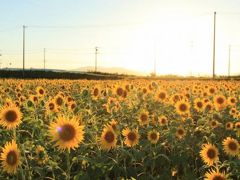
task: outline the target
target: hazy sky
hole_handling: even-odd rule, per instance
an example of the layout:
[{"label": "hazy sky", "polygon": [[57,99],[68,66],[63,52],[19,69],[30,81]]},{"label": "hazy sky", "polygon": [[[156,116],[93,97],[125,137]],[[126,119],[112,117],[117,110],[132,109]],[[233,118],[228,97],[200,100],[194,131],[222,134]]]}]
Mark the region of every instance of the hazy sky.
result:
[{"label": "hazy sky", "polygon": [[98,62],[99,66],[114,67],[123,67],[148,73],[153,72],[154,62],[156,58],[158,74],[207,75],[211,75],[212,71],[213,28],[213,12],[217,11],[216,40],[216,74],[227,74],[229,53],[229,45],[231,45],[231,70],[232,74],[240,74],[240,0],[234,0],[122,0],[91,0],[87,1],[79,0],[2,0],[0,3],[0,55],[0,59],[1,67],[22,67],[22,25],[28,26],[26,30],[26,68],[43,68],[43,49],[46,48],[46,68],[73,69],[86,66],[94,66],[94,49],[97,45],[99,49]]}]

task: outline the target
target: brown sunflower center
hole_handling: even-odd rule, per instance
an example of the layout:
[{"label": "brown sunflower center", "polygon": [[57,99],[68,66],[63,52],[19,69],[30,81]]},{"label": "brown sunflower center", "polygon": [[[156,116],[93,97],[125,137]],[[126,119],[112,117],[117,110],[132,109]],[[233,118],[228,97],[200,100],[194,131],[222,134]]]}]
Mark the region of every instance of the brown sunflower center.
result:
[{"label": "brown sunflower center", "polygon": [[217,125],[216,121],[212,121],[211,124],[212,126],[216,126]]},{"label": "brown sunflower center", "polygon": [[8,164],[12,166],[16,164],[17,162],[17,155],[15,151],[10,151],[7,155],[6,161],[7,163]]},{"label": "brown sunflower center", "polygon": [[208,149],[207,153],[207,157],[211,159],[212,159],[216,157],[216,153],[214,149],[210,148],[211,149]]},{"label": "brown sunflower center", "polygon": [[228,146],[230,150],[235,151],[237,150],[237,144],[234,142],[229,142]]},{"label": "brown sunflower center", "polygon": [[218,105],[219,104],[223,104],[224,100],[222,97],[218,97],[217,100]]},{"label": "brown sunflower center", "polygon": [[162,124],[166,124],[166,119],[164,118],[162,118],[161,121]]},{"label": "brown sunflower center", "polygon": [[71,109],[75,109],[76,105],[77,104],[71,104]]},{"label": "brown sunflower center", "polygon": [[220,175],[213,175],[215,176],[211,179],[216,180],[227,180],[225,178]]},{"label": "brown sunflower center", "polygon": [[57,105],[61,106],[63,103],[63,99],[60,97],[58,97],[56,101]]},{"label": "brown sunflower center", "polygon": [[146,122],[148,118],[149,117],[145,114],[141,114],[140,118],[142,122]]},{"label": "brown sunflower center", "polygon": [[212,108],[213,107],[209,104],[207,105],[206,106],[206,110],[211,110]]},{"label": "brown sunflower center", "polygon": [[146,92],[147,94],[147,89],[145,87],[143,90],[144,95]]},{"label": "brown sunflower center", "polygon": [[156,140],[157,138],[157,134],[153,132],[153,133],[150,134],[150,139],[152,140]]},{"label": "brown sunflower center", "polygon": [[109,131],[105,134],[104,139],[105,139],[107,143],[112,143],[114,140],[114,136],[113,132]]},{"label": "brown sunflower center", "polygon": [[209,91],[212,95],[215,91],[212,87]]},{"label": "brown sunflower center", "polygon": [[203,107],[203,103],[201,102],[197,102],[197,106],[198,108],[202,108]]},{"label": "brown sunflower center", "polygon": [[98,88],[95,88],[93,94],[94,96],[98,96],[99,92]]},{"label": "brown sunflower center", "polygon": [[14,110],[10,110],[6,112],[8,113],[5,114],[5,117],[6,121],[11,122],[13,122],[17,120],[17,114]]},{"label": "brown sunflower center", "polygon": [[50,110],[53,110],[54,109],[54,105],[55,104],[51,103],[48,105]]},{"label": "brown sunflower center", "polygon": [[227,128],[230,128],[231,126],[231,124],[229,123],[227,123]]},{"label": "brown sunflower center", "polygon": [[184,103],[180,104],[179,108],[180,110],[180,111],[184,112],[188,109],[187,108],[186,104],[182,104]]},{"label": "brown sunflower center", "polygon": [[179,96],[175,95],[173,99],[174,99],[174,102],[178,101],[179,100],[180,100]]},{"label": "brown sunflower center", "polygon": [[136,134],[133,132],[129,132],[127,136],[127,138],[131,141],[135,141],[136,139]]},{"label": "brown sunflower center", "polygon": [[161,99],[165,99],[166,98],[166,94],[162,92],[159,94],[159,98]]},{"label": "brown sunflower center", "polygon": [[44,94],[44,90],[42,89],[40,89],[39,92],[39,94],[43,95]]},{"label": "brown sunflower center", "polygon": [[117,88],[117,95],[122,96],[123,93],[123,89],[121,88]]},{"label": "brown sunflower center", "polygon": [[184,130],[182,129],[178,129],[177,133],[180,135],[183,135],[184,134]]},{"label": "brown sunflower center", "polygon": [[69,141],[73,139],[75,137],[76,133],[75,129],[72,125],[68,124],[65,124],[67,125],[62,125],[64,126],[60,127],[58,132],[59,132],[60,139],[64,141]]},{"label": "brown sunflower center", "polygon": [[35,101],[36,103],[38,99],[35,95],[33,98],[34,103]]}]

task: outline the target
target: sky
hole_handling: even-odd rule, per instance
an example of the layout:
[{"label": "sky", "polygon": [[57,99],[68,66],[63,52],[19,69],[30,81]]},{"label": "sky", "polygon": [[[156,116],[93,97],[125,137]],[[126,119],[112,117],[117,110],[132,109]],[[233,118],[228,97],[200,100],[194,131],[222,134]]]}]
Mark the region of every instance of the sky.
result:
[{"label": "sky", "polygon": [[216,10],[216,74],[223,75],[227,75],[228,71],[229,51],[231,63],[230,74],[240,74],[240,0],[130,0],[91,0],[87,1],[79,0],[1,0],[0,5],[0,64],[1,68],[22,68],[22,26],[27,25],[25,34],[26,38],[26,68],[43,68],[44,50],[45,47],[46,68],[73,70],[83,67],[95,65],[95,47],[99,47],[97,58],[99,67],[120,67],[142,72],[147,75],[154,71],[154,64],[156,64],[156,71],[158,75],[166,74],[189,75],[201,76],[212,74],[213,40],[213,15]]}]

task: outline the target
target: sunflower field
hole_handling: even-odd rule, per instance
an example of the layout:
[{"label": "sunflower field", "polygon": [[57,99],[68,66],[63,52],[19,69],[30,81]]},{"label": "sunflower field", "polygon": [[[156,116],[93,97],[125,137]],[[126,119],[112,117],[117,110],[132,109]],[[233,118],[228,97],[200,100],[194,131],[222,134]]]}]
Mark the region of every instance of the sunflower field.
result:
[{"label": "sunflower field", "polygon": [[0,179],[65,179],[69,180],[88,179],[161,179],[165,180],[172,179],[194,180],[198,179],[219,180],[231,179],[235,180],[240,179],[240,83],[236,81],[184,80],[146,80],[142,79],[136,80],[105,80],[101,81],[87,80],[29,80],[1,79],[0,84],[0,165]]}]

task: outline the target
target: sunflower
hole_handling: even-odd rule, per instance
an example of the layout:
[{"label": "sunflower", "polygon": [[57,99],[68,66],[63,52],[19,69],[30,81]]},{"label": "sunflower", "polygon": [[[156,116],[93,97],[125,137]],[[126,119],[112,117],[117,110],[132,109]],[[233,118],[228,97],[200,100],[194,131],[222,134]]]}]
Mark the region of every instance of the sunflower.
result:
[{"label": "sunflower", "polygon": [[149,122],[149,112],[146,111],[142,111],[139,116],[139,119],[138,120],[140,125],[147,125]]},{"label": "sunflower", "polygon": [[38,103],[39,99],[40,98],[36,95],[30,95],[29,98],[30,101],[35,105]]},{"label": "sunflower", "polygon": [[234,108],[232,108],[229,110],[229,114],[233,116],[236,114],[237,110],[237,109],[233,107]]},{"label": "sunflower", "polygon": [[56,96],[55,97],[53,101],[56,105],[56,106],[60,107],[61,106],[65,103],[65,100],[63,96],[59,94]]},{"label": "sunflower", "polygon": [[214,107],[217,108],[215,109],[219,111],[224,109],[226,107],[227,103],[226,97],[222,95],[215,95],[213,101],[214,99]]},{"label": "sunflower", "polygon": [[194,108],[195,108],[197,112],[202,112],[204,109],[204,104],[203,100],[199,99],[201,98],[196,98],[194,101]]},{"label": "sunflower", "polygon": [[200,154],[201,157],[204,162],[205,163],[209,166],[210,166],[214,165],[212,164],[219,160],[219,156],[218,158],[219,153],[218,150],[215,145],[208,143],[207,144],[203,144],[201,149]]},{"label": "sunflower", "polygon": [[168,121],[167,117],[163,115],[161,117],[160,115],[159,122],[161,126],[163,126],[167,125]]},{"label": "sunflower", "polygon": [[147,94],[148,91],[147,88],[143,88],[142,90],[143,94]]},{"label": "sunflower", "polygon": [[120,97],[123,97],[124,95],[124,89],[123,88],[119,86],[120,87],[116,87],[115,90],[115,94]]},{"label": "sunflower", "polygon": [[45,91],[43,87],[39,86],[36,88],[36,91],[37,95],[41,97],[45,95]]},{"label": "sunflower", "polygon": [[190,110],[190,105],[187,101],[181,100],[179,101],[175,104],[176,112],[180,115],[184,115],[189,114]]},{"label": "sunflower", "polygon": [[117,136],[114,131],[112,127],[109,125],[105,127],[102,132],[100,140],[100,144],[102,149],[110,151],[108,150],[112,149],[116,147],[117,140]]},{"label": "sunflower", "polygon": [[181,100],[181,98],[179,94],[175,94],[173,95],[172,95],[170,99],[171,99],[171,103],[174,104]]},{"label": "sunflower", "polygon": [[204,110],[208,112],[212,112],[214,108],[213,103],[208,101],[209,102],[204,103]]},{"label": "sunflower", "polygon": [[20,110],[17,106],[13,105],[9,106],[5,106],[1,109],[0,114],[0,124],[8,129],[13,129],[17,127],[21,123],[22,115],[21,111]]},{"label": "sunflower", "polygon": [[229,106],[233,106],[232,107],[236,105],[237,99],[234,97],[228,97],[227,101]]},{"label": "sunflower", "polygon": [[216,88],[214,87],[210,87],[208,88],[208,92],[210,95],[214,95],[216,92]]},{"label": "sunflower", "polygon": [[52,142],[56,142],[55,146],[57,146],[59,150],[63,150],[68,149],[68,150],[77,148],[84,138],[84,127],[83,125],[79,125],[78,118],[76,117],[71,118],[71,119],[68,117],[59,116],[56,121],[57,122],[51,122],[51,123],[48,130]]},{"label": "sunflower", "polygon": [[219,122],[215,120],[211,120],[210,122],[209,120],[210,126],[212,129],[213,129],[219,126],[220,123]]},{"label": "sunflower", "polygon": [[148,140],[153,144],[156,144],[158,142],[160,135],[159,137],[159,132],[155,131],[157,130],[151,130],[153,131],[149,131],[147,135]]},{"label": "sunflower", "polygon": [[240,131],[240,121],[238,122],[236,122],[235,125],[235,129],[238,131]]},{"label": "sunflower", "polygon": [[66,103],[66,105],[70,111],[74,111],[75,110],[77,106],[76,102],[72,101],[73,102]]},{"label": "sunflower", "polygon": [[233,138],[229,137],[228,137],[224,139],[223,142],[223,147],[224,151],[227,155],[234,156],[238,156],[240,151],[240,146],[237,140]]},{"label": "sunflower", "polygon": [[53,100],[49,100],[45,105],[46,114],[48,115],[54,112],[57,112],[58,111],[57,106],[54,102]]},{"label": "sunflower", "polygon": [[167,97],[167,92],[164,90],[159,91],[156,95],[156,100],[160,101],[161,102],[165,102],[168,96]]},{"label": "sunflower", "polygon": [[233,124],[232,122],[227,122],[225,125],[226,129],[228,130],[232,130],[234,125]]},{"label": "sunflower", "polygon": [[35,159],[39,165],[43,165],[44,164],[48,161],[48,157],[44,147],[43,147],[40,145],[39,144],[36,148],[36,155]]},{"label": "sunflower", "polygon": [[13,139],[12,142],[7,142],[4,147],[0,158],[2,162],[2,166],[3,170],[10,174],[15,174],[19,165],[20,165],[20,153],[17,146],[16,142]]},{"label": "sunflower", "polygon": [[125,128],[122,132],[122,135],[125,137],[124,142],[128,147],[132,147],[138,144],[139,143],[139,139],[140,137],[138,133],[138,131],[139,130],[135,129],[130,130],[129,128]]},{"label": "sunflower", "polygon": [[184,137],[186,133],[183,127],[182,128],[181,126],[177,128],[176,132],[175,136],[176,134],[176,138],[177,137],[180,139]]},{"label": "sunflower", "polygon": [[213,169],[209,170],[209,171],[205,173],[205,178],[203,179],[208,180],[227,180],[228,176],[224,173],[220,172],[219,169],[214,170]]},{"label": "sunflower", "polygon": [[95,100],[98,99],[99,95],[100,97],[100,90],[98,86],[97,86],[95,87],[94,87],[91,94],[92,94],[92,98]]}]

